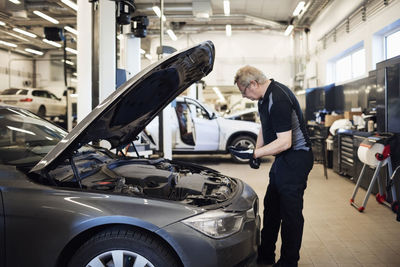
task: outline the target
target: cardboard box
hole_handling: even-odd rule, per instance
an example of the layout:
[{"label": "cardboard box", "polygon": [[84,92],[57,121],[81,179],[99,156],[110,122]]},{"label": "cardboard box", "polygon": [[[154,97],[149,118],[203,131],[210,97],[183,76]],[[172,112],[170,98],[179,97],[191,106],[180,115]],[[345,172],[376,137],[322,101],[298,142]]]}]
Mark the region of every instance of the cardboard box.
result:
[{"label": "cardboard box", "polygon": [[339,120],[337,119],[342,119],[345,117],[342,114],[340,115],[326,115],[325,118],[325,126],[327,127],[332,125],[334,121]]},{"label": "cardboard box", "polygon": [[344,118],[349,120],[353,120],[353,115],[356,115],[361,116],[362,112],[357,112],[345,111],[344,114]]}]

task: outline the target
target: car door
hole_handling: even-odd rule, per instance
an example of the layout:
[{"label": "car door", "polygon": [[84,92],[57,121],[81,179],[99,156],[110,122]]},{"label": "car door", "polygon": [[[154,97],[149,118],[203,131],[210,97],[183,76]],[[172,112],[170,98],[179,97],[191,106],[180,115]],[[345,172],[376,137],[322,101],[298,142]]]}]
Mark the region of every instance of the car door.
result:
[{"label": "car door", "polygon": [[193,124],[193,133],[195,146],[194,151],[213,151],[218,150],[219,144],[219,126],[215,115],[209,113],[205,107],[198,102],[192,99],[185,98],[185,102],[188,106],[190,111],[190,117]]},{"label": "car door", "polygon": [[49,92],[49,94],[48,92],[50,98],[54,104],[53,106],[55,115],[62,115],[66,113],[66,102],[59,98],[55,95]]}]

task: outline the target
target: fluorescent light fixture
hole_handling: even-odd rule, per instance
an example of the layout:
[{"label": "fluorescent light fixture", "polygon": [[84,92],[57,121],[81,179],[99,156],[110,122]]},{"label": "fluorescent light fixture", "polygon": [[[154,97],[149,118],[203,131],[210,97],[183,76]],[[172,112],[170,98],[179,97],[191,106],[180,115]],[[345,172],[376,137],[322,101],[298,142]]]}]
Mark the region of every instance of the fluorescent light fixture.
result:
[{"label": "fluorescent light fixture", "polygon": [[1,21],[0,22],[0,26],[5,26],[7,24],[5,22]]},{"label": "fluorescent light fixture", "polygon": [[288,25],[287,29],[286,29],[284,34],[287,36],[291,33],[294,27],[293,25]]},{"label": "fluorescent light fixture", "polygon": [[37,35],[26,31],[18,28],[13,28],[14,31],[19,33],[30,37],[35,38],[37,37]]},{"label": "fluorescent light fixture", "polygon": [[227,16],[231,15],[230,14],[230,2],[229,0],[225,0],[223,1],[224,9],[224,14]]},{"label": "fluorescent light fixture", "polygon": [[11,47],[17,47],[17,45],[15,44],[0,40],[0,44],[5,45]]},{"label": "fluorescent light fixture", "polygon": [[120,41],[124,40],[123,39],[123,34],[119,34],[118,36],[117,34],[117,39]]},{"label": "fluorescent light fixture", "polygon": [[46,20],[54,24],[59,24],[59,21],[41,12],[37,10],[36,10],[32,12],[34,13],[34,14],[40,17],[41,17]]},{"label": "fluorescent light fixture", "polygon": [[75,73],[72,73],[73,76],[77,77],[77,72],[73,72]]},{"label": "fluorescent light fixture", "polygon": [[[69,65],[74,65],[74,63],[73,62],[69,60],[65,60],[65,63]],[[64,59],[62,59],[61,62],[64,62]]]},{"label": "fluorescent light fixture", "polygon": [[69,52],[74,54],[78,54],[78,51],[74,49],[67,47],[64,49]]},{"label": "fluorescent light fixture", "polygon": [[48,39],[43,39],[42,41],[53,46],[60,48],[62,45],[53,41],[47,40]]},{"label": "fluorescent light fixture", "polygon": [[8,0],[11,2],[15,4],[19,4],[22,3],[18,0]]},{"label": "fluorescent light fixture", "polygon": [[40,51],[28,48],[23,49],[27,52],[38,55],[42,56],[44,53]]},{"label": "fluorescent light fixture", "polygon": [[146,51],[140,48],[140,54],[145,54],[146,52]]},{"label": "fluorescent light fixture", "polygon": [[172,40],[175,41],[177,40],[177,37],[174,32],[170,29],[169,30],[168,28],[167,33]]},{"label": "fluorescent light fixture", "polygon": [[300,1],[295,9],[293,13],[293,16],[297,16],[303,11],[305,4],[305,2],[304,1]]},{"label": "fluorescent light fixture", "polygon": [[[160,18],[161,16],[161,11],[159,7],[157,6],[153,6],[152,8],[156,15]],[[165,21],[166,21],[166,18],[163,14],[162,20]]]},{"label": "fluorescent light fixture", "polygon": [[221,93],[218,87],[214,87],[212,88],[218,97],[222,102],[226,102],[226,100],[222,94]]},{"label": "fluorescent light fixture", "polygon": [[61,0],[61,2],[68,6],[76,11],[78,10],[78,5],[75,3],[69,0]]},{"label": "fluorescent light fixture", "polygon": [[157,6],[153,6],[152,8],[156,15],[159,17],[161,16],[161,11],[159,7]]},{"label": "fluorescent light fixture", "polygon": [[149,54],[145,54],[145,56],[148,60],[152,60],[152,56]]},{"label": "fluorescent light fixture", "polygon": [[71,27],[67,26],[66,26],[63,28],[69,32],[74,33],[72,34],[78,35],[78,31],[75,29]]},{"label": "fluorescent light fixture", "polygon": [[226,27],[226,36],[231,36],[232,34],[232,28],[230,24],[227,24]]},{"label": "fluorescent light fixture", "polygon": [[1,30],[0,32],[5,33],[16,38],[20,39],[24,41],[29,42],[29,40],[16,34],[13,34],[13,33]]}]

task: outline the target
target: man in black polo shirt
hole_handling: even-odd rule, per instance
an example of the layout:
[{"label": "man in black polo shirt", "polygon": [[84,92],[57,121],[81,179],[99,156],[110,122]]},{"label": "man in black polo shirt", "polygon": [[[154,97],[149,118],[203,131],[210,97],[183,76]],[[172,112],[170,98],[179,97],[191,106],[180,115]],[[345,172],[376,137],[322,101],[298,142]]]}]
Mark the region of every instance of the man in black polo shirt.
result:
[{"label": "man in black polo shirt", "polygon": [[245,66],[237,71],[234,82],[238,87],[243,97],[253,100],[258,100],[258,108],[262,125],[257,140],[256,147],[250,157],[250,166],[256,169],[260,157],[274,155],[275,159],[269,173],[270,180],[264,200],[264,207],[263,228],[261,232],[261,244],[258,250],[258,263],[269,265],[275,263],[275,246],[280,226],[282,243],[280,260],[273,266],[296,266],[299,259],[299,252],[301,245],[304,221],[302,213],[303,205],[303,195],[306,187],[308,175],[313,165],[313,157],[310,141],[306,131],[304,119],[298,102],[292,91],[282,84],[266,77],[260,70],[250,66]]}]

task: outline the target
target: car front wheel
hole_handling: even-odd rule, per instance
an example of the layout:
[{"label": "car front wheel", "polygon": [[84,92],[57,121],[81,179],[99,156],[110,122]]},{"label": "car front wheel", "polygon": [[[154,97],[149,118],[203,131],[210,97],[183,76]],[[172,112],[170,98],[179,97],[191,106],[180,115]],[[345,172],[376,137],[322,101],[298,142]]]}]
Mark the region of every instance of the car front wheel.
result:
[{"label": "car front wheel", "polygon": [[[245,135],[241,135],[236,138],[231,142],[231,146],[238,147],[243,147],[253,149],[255,148],[256,142],[254,138],[250,136]],[[233,162],[242,163],[247,163],[250,161],[248,160],[242,159],[236,156],[232,155],[231,154]]]},{"label": "car front wheel", "polygon": [[151,235],[144,231],[128,229],[114,228],[98,233],[81,246],[73,256],[68,265],[70,267],[79,267],[84,266],[89,267],[123,267],[134,266],[147,267],[170,266],[180,266],[171,249]]}]

